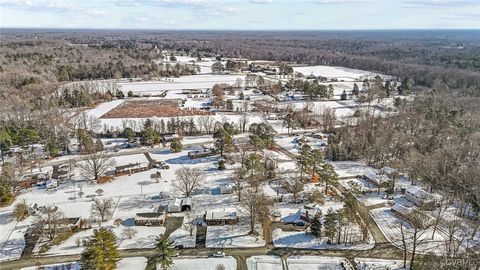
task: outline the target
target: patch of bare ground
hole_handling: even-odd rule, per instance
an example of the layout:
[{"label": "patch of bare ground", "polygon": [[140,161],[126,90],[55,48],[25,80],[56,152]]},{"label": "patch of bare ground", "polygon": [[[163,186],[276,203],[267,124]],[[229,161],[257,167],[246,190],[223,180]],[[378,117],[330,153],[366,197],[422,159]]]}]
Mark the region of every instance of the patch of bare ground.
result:
[{"label": "patch of bare ground", "polygon": [[174,101],[127,101],[102,116],[101,118],[139,118],[162,117],[192,116],[199,115],[210,115],[213,113],[207,111],[191,109],[185,110],[178,107],[178,102]]}]

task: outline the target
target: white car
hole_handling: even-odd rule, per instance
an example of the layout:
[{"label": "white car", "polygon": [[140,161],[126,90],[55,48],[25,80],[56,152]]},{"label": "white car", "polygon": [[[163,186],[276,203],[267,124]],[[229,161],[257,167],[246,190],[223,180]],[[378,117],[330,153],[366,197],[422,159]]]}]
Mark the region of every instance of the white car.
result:
[{"label": "white car", "polygon": [[225,252],[219,251],[217,251],[213,253],[212,256],[213,257],[225,257]]}]

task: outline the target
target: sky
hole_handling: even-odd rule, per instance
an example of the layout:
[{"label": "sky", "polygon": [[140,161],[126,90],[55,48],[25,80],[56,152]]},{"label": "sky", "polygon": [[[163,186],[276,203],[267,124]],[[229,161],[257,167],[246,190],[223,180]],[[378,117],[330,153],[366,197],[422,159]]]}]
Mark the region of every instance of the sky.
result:
[{"label": "sky", "polygon": [[381,29],[480,29],[480,0],[296,0],[143,0],[0,0],[0,27],[5,28],[17,27],[22,28],[72,28],[113,29],[150,29],[227,30],[358,30]]}]

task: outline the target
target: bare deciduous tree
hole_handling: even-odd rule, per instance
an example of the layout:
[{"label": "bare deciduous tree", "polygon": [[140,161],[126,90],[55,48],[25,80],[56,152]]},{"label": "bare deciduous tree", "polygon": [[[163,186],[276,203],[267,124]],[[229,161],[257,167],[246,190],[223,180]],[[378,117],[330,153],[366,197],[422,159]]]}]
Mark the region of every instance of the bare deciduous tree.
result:
[{"label": "bare deciduous tree", "polygon": [[106,221],[108,218],[112,213],[114,205],[114,203],[112,199],[105,199],[99,200],[101,199],[95,199],[92,204],[91,207],[91,212],[92,216],[98,217],[102,221]]},{"label": "bare deciduous tree", "polygon": [[39,211],[36,215],[37,224],[39,224],[40,230],[42,235],[50,240],[53,240],[63,225],[64,223],[64,215],[62,211],[58,210],[58,207],[51,205],[53,206],[47,206]]},{"label": "bare deciduous tree", "polygon": [[81,169],[84,174],[88,177],[92,177],[94,180],[98,180],[98,177],[104,174],[115,166],[115,161],[109,157],[105,151],[95,152],[96,153],[89,154],[82,158],[82,161],[77,164]]},{"label": "bare deciduous tree", "polygon": [[242,211],[247,215],[250,220],[250,234],[256,234],[255,226],[258,222],[263,225],[267,221],[269,213],[269,207],[271,206],[271,202],[267,196],[261,191],[256,191],[250,188],[246,192],[243,200],[241,203]]},{"label": "bare deciduous tree", "polygon": [[123,228],[122,234],[122,238],[125,239],[132,239],[137,233],[137,231],[135,229],[128,227],[124,229]]},{"label": "bare deciduous tree", "polygon": [[183,167],[175,171],[176,177],[176,181],[172,184],[177,190],[183,193],[188,197],[192,196],[193,191],[201,186],[204,180],[204,176],[202,172],[198,169],[194,168]]}]

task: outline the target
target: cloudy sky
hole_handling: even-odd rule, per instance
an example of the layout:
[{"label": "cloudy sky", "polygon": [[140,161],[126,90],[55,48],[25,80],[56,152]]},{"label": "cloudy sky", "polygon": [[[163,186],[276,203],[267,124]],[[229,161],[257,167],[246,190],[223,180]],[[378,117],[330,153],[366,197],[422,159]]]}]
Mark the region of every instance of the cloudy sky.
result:
[{"label": "cloudy sky", "polygon": [[205,29],[238,30],[319,30],[354,29],[476,29],[480,29],[480,0],[297,0],[145,0],[0,0],[0,27],[51,28],[154,29]]}]

